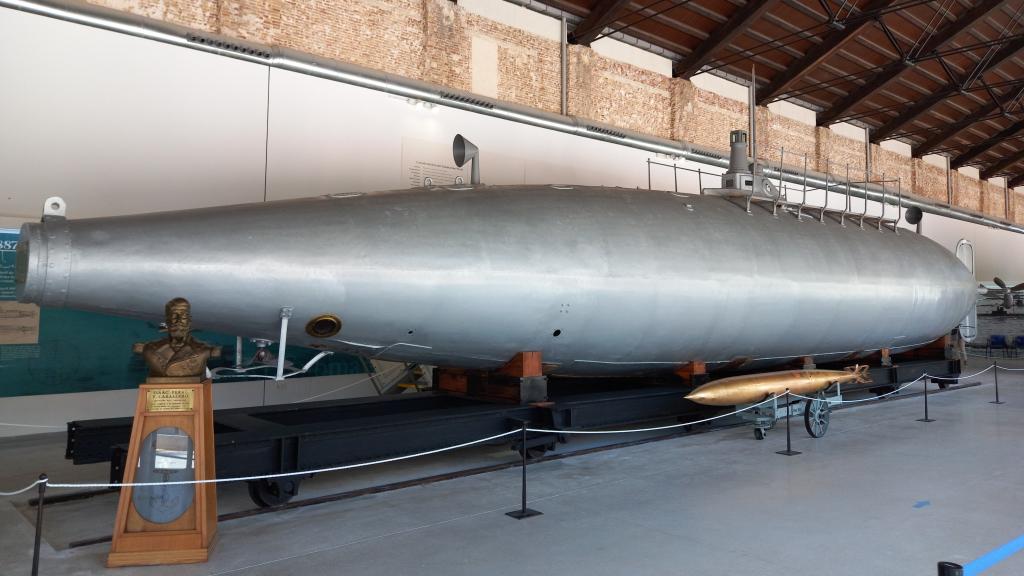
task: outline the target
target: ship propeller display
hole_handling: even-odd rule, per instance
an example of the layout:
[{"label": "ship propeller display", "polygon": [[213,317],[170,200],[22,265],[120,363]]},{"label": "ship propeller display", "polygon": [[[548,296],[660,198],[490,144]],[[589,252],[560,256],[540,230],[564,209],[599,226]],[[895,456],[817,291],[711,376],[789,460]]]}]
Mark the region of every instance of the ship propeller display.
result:
[{"label": "ship propeller display", "polygon": [[993,294],[1002,299],[1004,308],[1012,308],[1014,305],[1014,293],[1024,290],[1024,282],[1009,287],[1000,277],[994,277],[993,281],[1002,291],[986,290],[986,294]]}]

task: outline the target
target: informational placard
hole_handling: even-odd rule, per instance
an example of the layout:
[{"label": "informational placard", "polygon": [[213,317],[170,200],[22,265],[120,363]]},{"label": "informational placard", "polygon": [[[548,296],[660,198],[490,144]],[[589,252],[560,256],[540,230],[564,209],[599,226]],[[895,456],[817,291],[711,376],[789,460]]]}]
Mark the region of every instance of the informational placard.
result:
[{"label": "informational placard", "polygon": [[194,403],[194,393],[193,389],[185,388],[162,388],[147,390],[146,405],[147,412],[168,412],[189,411],[193,409]]},{"label": "informational placard", "polygon": [[449,186],[455,184],[457,178],[462,178],[466,183],[469,179],[468,164],[462,168],[455,166],[453,157],[451,144],[431,142],[410,138],[402,138],[402,172],[403,178],[408,186],[414,188],[424,186],[428,178],[432,186]]},{"label": "informational placard", "polygon": [[25,304],[17,302],[15,287],[16,249],[19,234],[17,230],[9,229],[0,229],[0,345],[29,345],[38,343],[39,333],[39,306],[32,304]]}]

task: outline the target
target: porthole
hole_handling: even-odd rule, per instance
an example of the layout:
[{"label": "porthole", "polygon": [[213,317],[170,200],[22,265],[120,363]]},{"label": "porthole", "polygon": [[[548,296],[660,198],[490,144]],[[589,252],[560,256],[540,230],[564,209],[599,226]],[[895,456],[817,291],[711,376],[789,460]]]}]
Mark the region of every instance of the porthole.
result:
[{"label": "porthole", "polygon": [[319,338],[327,338],[336,335],[340,330],[342,326],[342,321],[337,316],[330,314],[324,314],[313,318],[306,324],[306,332],[311,336]]}]

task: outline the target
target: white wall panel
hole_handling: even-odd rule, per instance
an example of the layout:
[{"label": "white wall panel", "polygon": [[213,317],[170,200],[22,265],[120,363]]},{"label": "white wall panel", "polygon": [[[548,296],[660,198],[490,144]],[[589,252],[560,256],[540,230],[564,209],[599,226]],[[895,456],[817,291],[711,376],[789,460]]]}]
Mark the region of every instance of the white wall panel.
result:
[{"label": "white wall panel", "polygon": [[[402,139],[414,139],[450,149],[452,139],[459,132],[481,148],[482,181],[489,184],[564,183],[634,187],[647,187],[646,153],[627,147],[592,140],[440,106],[431,107],[369,90],[285,71],[271,70],[268,166],[268,198],[277,199],[343,192],[403,188],[408,186],[402,172]],[[663,181],[671,188],[671,170]]]},{"label": "white wall panel", "polygon": [[0,12],[0,180],[0,215],[38,218],[45,196],[64,195],[73,218],[142,212],[262,200],[263,194],[267,67],[251,64],[2,8]]}]

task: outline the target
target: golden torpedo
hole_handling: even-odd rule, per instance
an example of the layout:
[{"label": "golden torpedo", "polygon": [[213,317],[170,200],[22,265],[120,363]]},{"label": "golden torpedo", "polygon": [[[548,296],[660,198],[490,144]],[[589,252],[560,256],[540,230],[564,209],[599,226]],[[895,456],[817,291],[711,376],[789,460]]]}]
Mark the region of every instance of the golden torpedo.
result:
[{"label": "golden torpedo", "polygon": [[730,377],[713,381],[696,388],[684,398],[700,404],[714,406],[730,406],[760,402],[774,395],[781,396],[788,390],[793,394],[812,395],[834,384],[859,383],[871,383],[867,365],[857,365],[841,370],[797,370],[763,373]]}]

